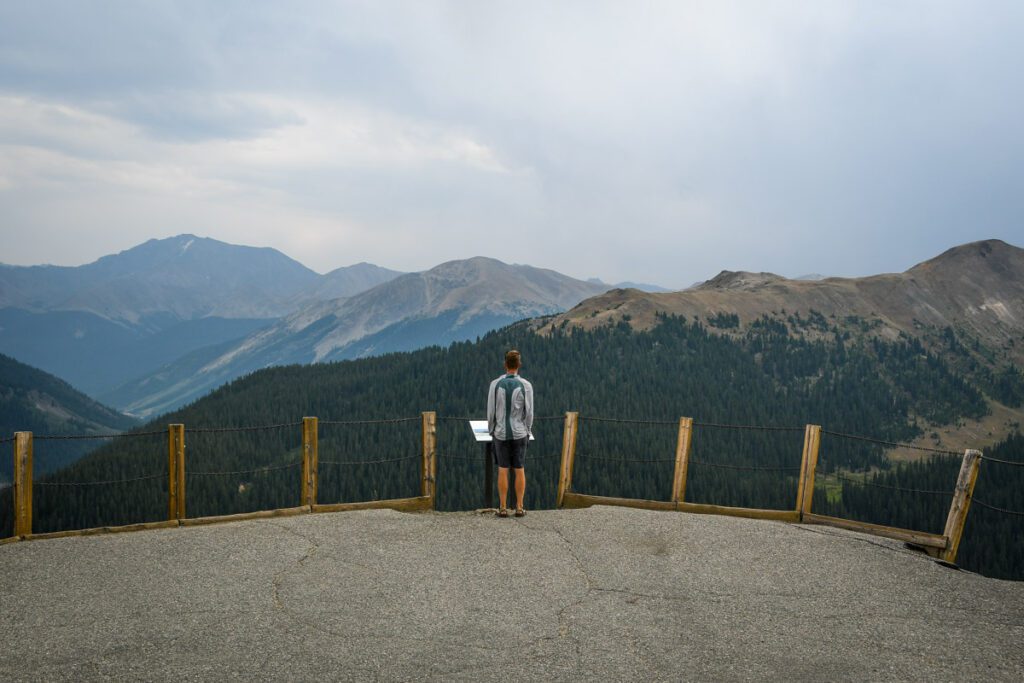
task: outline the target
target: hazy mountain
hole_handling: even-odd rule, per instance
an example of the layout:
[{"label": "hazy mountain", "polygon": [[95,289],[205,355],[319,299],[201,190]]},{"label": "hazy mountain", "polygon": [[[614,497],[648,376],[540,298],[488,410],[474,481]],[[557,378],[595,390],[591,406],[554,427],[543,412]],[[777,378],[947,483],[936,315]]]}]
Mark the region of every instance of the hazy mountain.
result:
[{"label": "hazy mountain", "polygon": [[490,258],[479,257],[466,260],[447,262],[425,272],[405,274],[350,298],[314,303],[237,343],[203,350],[104,395],[103,399],[136,415],[150,415],[175,408],[240,375],[272,365],[319,362],[381,354],[470,339],[514,321],[562,311],[589,296],[604,290],[604,286],[576,280],[550,270],[521,265],[509,265]]},{"label": "hazy mountain", "polygon": [[152,241],[79,267],[32,266],[26,267],[0,265],[0,350],[63,378],[96,397],[131,379],[153,371],[195,351],[246,336],[311,302],[350,296],[394,277],[399,273],[364,263],[338,269],[322,276],[273,249],[238,246],[190,235]]},{"label": "hazy mountain", "polygon": [[326,301],[350,297],[391,280],[404,273],[380,267],[366,262],[362,262],[354,265],[339,268],[319,277],[314,283],[297,293],[293,298],[293,310],[303,305],[318,301]]},{"label": "hazy mountain", "polygon": [[[39,434],[63,435],[68,434],[100,434],[116,432],[130,428],[136,424],[134,420],[95,401],[77,391],[65,382],[47,373],[0,354],[0,436],[7,437],[18,431],[29,431]],[[36,472],[41,473],[60,468],[99,442],[62,443],[58,448],[44,448],[38,445],[34,466]],[[0,485],[11,480],[12,463],[9,446],[4,449],[4,457],[0,457]]]},{"label": "hazy mountain", "polygon": [[667,292],[672,290],[658,285],[632,282],[633,281],[625,281],[610,285],[597,278],[589,278],[587,282],[601,286],[607,289],[636,289],[647,292]]},{"label": "hazy mountain", "polygon": [[79,267],[0,265],[0,307],[14,307],[35,312],[52,311],[85,311],[112,320],[144,325],[148,316],[170,316],[182,320],[213,316],[229,318],[276,318],[290,312],[289,301],[293,295],[317,282],[319,275],[274,249],[240,246],[191,235],[180,235],[172,238],[150,240],[138,246]]}]

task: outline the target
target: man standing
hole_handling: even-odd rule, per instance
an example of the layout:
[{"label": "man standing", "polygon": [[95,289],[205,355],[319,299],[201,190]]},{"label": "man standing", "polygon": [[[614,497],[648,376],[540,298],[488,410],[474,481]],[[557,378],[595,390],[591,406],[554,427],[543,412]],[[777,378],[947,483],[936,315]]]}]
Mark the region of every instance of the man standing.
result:
[{"label": "man standing", "polygon": [[516,350],[509,350],[505,356],[505,374],[492,382],[489,388],[487,408],[488,429],[492,438],[498,469],[499,517],[508,517],[508,511],[506,507],[509,467],[515,471],[516,517],[525,516],[524,501],[526,480],[524,466],[525,455],[534,417],[533,389],[530,382],[518,376],[521,363],[520,353]]}]

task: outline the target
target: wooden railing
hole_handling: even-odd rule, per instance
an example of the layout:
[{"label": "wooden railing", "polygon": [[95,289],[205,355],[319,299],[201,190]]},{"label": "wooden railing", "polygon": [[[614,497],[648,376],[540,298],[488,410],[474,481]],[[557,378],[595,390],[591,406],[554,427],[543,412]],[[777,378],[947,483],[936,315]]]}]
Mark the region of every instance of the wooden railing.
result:
[{"label": "wooden railing", "polygon": [[[685,500],[694,423],[691,417],[679,418],[669,501],[649,500],[592,495],[574,491],[573,475],[580,422],[579,412],[566,412],[564,419],[556,508],[580,508],[596,505],[609,505],[645,509],[721,515],[796,523],[821,524],[899,540],[921,548],[933,556],[948,562],[955,562],[977,478],[981,454],[976,450],[965,451],[943,535],[814,514],[812,507],[822,428],[816,424],[805,426],[797,495],[792,509],[776,510],[725,506],[692,502]],[[168,512],[166,521],[35,534],[32,529],[33,437],[32,432],[16,432],[14,442],[14,536],[1,542],[207,524],[219,522],[313,513],[373,509],[390,509],[404,511],[420,511],[436,509],[437,435],[437,416],[433,411],[421,414],[421,445],[420,496],[358,502],[324,504],[318,503],[319,465],[319,425],[317,417],[304,417],[302,423],[300,506],[227,515],[192,518],[186,516],[186,489],[185,424],[170,424],[167,431],[168,475]]]},{"label": "wooden railing", "polygon": [[670,500],[664,501],[622,498],[592,495],[575,492],[572,487],[576,448],[580,420],[579,413],[566,413],[563,440],[562,456],[556,507],[579,508],[595,505],[610,505],[652,510],[666,510],[704,514],[713,514],[796,523],[821,524],[899,540],[923,549],[931,555],[951,563],[955,561],[978,474],[981,452],[969,449],[965,452],[944,531],[941,535],[927,532],[880,525],[815,514],[811,512],[822,429],[820,425],[806,425],[797,494],[794,507],[788,510],[774,510],[723,506],[685,501],[685,495],[694,423],[692,418],[680,417]]}]

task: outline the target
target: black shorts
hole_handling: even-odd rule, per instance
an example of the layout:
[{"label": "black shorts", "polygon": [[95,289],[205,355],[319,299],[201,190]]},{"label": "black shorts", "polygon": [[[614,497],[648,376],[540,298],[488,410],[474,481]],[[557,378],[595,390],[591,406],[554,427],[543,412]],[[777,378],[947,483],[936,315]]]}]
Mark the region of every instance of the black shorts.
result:
[{"label": "black shorts", "polygon": [[522,469],[524,466],[525,457],[529,436],[520,439],[508,440],[499,440],[497,439],[493,440],[496,464],[501,468],[507,468]]}]

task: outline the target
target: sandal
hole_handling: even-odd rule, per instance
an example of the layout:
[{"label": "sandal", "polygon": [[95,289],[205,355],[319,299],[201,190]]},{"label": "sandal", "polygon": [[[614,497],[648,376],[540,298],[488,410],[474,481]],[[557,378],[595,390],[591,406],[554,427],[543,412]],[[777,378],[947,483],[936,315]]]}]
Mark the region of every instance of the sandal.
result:
[{"label": "sandal", "polygon": [[515,511],[514,516],[517,517],[523,517],[527,514],[526,513],[525,509],[521,508],[517,508]]},{"label": "sandal", "polygon": [[497,517],[507,518],[509,515],[509,510],[505,508],[501,508],[495,513]]}]

